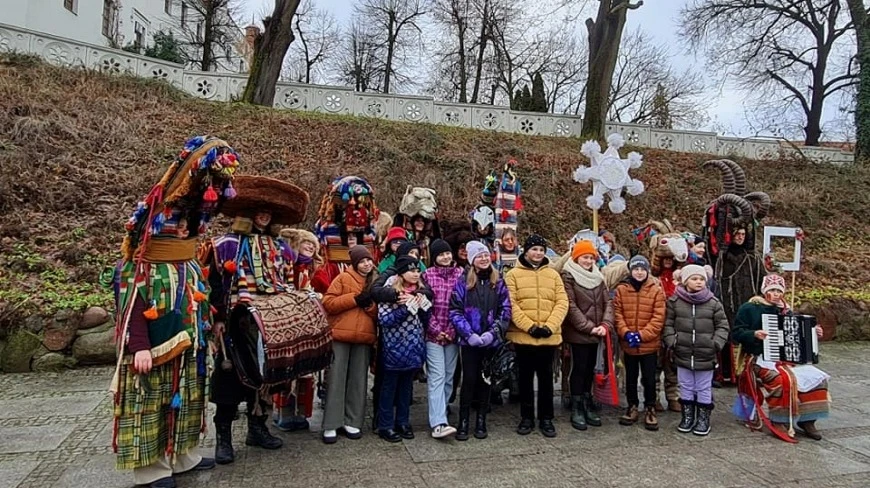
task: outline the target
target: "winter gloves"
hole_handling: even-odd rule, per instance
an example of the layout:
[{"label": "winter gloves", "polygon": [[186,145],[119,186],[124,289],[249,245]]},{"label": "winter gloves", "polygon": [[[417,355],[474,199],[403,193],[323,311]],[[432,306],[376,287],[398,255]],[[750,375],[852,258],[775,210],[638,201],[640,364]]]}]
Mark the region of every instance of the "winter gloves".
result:
[{"label": "winter gloves", "polygon": [[487,331],[480,336],[482,343],[482,347],[487,347],[493,343],[495,338],[492,332]]},{"label": "winter gloves", "polygon": [[629,347],[634,348],[639,348],[641,344],[641,337],[639,332],[634,331],[630,331],[625,334],[624,338],[628,343]]},{"label": "winter gloves", "polygon": [[468,336],[467,341],[468,345],[474,347],[480,347],[484,346],[484,342],[482,338],[477,334],[472,334]]},{"label": "winter gloves", "polygon": [[353,297],[358,307],[363,308],[367,308],[373,304],[373,300],[372,300],[370,292],[364,291]]},{"label": "winter gloves", "polygon": [[552,336],[552,331],[549,327],[545,326],[540,326],[536,324],[531,327],[528,332],[532,337],[538,339],[547,338]]}]

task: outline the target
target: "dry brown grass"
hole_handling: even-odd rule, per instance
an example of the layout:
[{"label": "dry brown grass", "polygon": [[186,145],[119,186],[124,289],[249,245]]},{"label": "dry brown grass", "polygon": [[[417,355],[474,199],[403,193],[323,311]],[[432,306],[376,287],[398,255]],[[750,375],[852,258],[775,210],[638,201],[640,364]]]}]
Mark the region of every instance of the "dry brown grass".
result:
[{"label": "dry brown grass", "polygon": [[[518,158],[526,208],[521,218],[521,233],[536,231],[559,243],[590,223],[590,213],[583,202],[590,189],[571,182],[572,169],[586,160],[579,153],[579,139],[536,137],[284,111],[192,99],[161,83],[57,68],[17,58],[0,62],[0,252],[22,243],[77,276],[92,277],[75,269],[113,260],[120,242],[124,218],[179,150],[182,142],[194,134],[209,133],[228,139],[243,157],[242,172],[289,179],[310,192],[314,203],[333,176],[356,173],[371,179],[381,208],[394,213],[407,184],[435,187],[446,219],[463,216],[475,205],[484,175],[510,157]],[[865,211],[870,209],[870,176],[866,170],[809,164],[797,160],[741,161],[749,176],[749,190],[768,190],[774,199],[770,223],[799,224],[808,232],[808,262],[814,261],[813,251],[829,250],[835,242],[836,256],[861,256],[852,268],[868,269]],[[628,211],[619,217],[604,212],[601,225],[613,231],[622,243],[631,247],[630,229],[652,218],[668,218],[679,227],[696,231],[706,202],[718,194],[720,186],[716,173],[700,171],[700,163],[710,157],[641,148],[646,164],[635,174],[647,184],[647,192],[639,198],[628,197]],[[819,263],[825,274],[816,274],[811,264],[802,286],[817,284],[846,285],[845,270],[831,271],[829,263]],[[85,248],[85,256],[68,250],[71,246]],[[870,283],[870,271],[862,271],[861,278]]]}]

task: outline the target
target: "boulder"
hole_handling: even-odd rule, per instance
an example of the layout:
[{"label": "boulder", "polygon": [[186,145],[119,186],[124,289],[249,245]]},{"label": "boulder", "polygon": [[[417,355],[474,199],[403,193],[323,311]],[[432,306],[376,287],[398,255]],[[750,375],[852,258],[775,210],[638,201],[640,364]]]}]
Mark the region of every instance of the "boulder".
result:
[{"label": "boulder", "polygon": [[86,365],[97,365],[114,364],[116,357],[116,350],[114,338],[114,330],[111,328],[105,331],[81,336],[77,338],[73,344],[72,349],[73,356],[79,364]]},{"label": "boulder", "polygon": [[79,328],[76,332],[76,336],[82,337],[80,336],[87,335],[97,333],[105,332],[107,330],[114,330],[115,324],[112,322],[106,322],[95,327],[86,329]]},{"label": "boulder", "polygon": [[18,329],[10,335],[0,365],[0,369],[8,373],[21,372],[29,372],[31,360],[34,354],[39,348],[41,344],[41,337],[25,329]]},{"label": "boulder", "polygon": [[45,319],[38,315],[31,315],[26,318],[23,323],[24,328],[35,334],[41,333],[45,326]]},{"label": "boulder", "polygon": [[55,326],[54,324],[44,332],[43,344],[49,351],[61,351],[67,349],[72,343],[76,336],[76,330],[71,325],[64,323],[60,326]]},{"label": "boulder", "polygon": [[89,307],[84,313],[79,324],[78,329],[90,329],[104,324],[110,321],[110,314],[103,307]]},{"label": "boulder", "polygon": [[73,357],[54,352],[50,352],[37,359],[35,358],[31,367],[34,372],[56,372],[61,370],[74,368],[76,364],[76,359]]}]

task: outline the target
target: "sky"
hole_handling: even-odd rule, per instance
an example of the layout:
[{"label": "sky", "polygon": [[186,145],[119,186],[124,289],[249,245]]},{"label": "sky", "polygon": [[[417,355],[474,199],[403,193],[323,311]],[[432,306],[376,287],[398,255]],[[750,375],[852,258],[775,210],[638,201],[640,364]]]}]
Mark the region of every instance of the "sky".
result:
[{"label": "sky", "polygon": [[[691,0],[645,0],[643,6],[628,13],[625,34],[629,33],[639,27],[654,40],[667,46],[673,56],[672,63],[677,70],[681,71],[691,67],[704,73],[704,60],[688,53],[684,47],[684,43],[678,36],[678,17],[680,10]],[[717,132],[721,135],[746,137],[756,135],[747,119],[746,112],[752,108],[744,106],[745,94],[728,85],[718,85],[708,88],[706,99],[712,101],[709,109],[710,121],[696,130],[709,130]],[[353,12],[354,0],[301,0],[305,1],[315,1],[317,7],[330,11],[342,25],[349,22]],[[262,17],[274,7],[274,0],[239,0],[246,19]],[[825,112],[828,117],[833,117],[836,111],[835,103],[827,103]],[[584,39],[587,32],[583,24],[584,15],[577,23],[577,28],[582,30],[581,34]]]}]

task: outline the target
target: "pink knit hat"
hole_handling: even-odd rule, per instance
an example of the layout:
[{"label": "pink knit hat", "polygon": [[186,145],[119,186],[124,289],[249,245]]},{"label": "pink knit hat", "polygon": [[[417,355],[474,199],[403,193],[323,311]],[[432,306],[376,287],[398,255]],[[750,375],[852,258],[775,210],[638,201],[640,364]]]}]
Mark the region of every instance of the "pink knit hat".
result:
[{"label": "pink knit hat", "polygon": [[774,290],[778,290],[783,293],[787,292],[786,291],[786,284],[784,279],[782,276],[775,274],[767,274],[763,279],[761,290],[762,293],[765,294],[769,291]]}]

